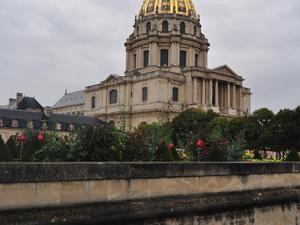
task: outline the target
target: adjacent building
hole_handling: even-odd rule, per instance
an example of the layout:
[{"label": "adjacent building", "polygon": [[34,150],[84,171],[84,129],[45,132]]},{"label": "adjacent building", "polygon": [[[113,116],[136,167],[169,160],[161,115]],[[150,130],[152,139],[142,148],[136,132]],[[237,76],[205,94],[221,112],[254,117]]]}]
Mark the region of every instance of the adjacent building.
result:
[{"label": "adjacent building", "polygon": [[[125,43],[126,51],[126,70],[123,76],[113,74],[109,76],[103,82],[86,87],[83,93],[83,103],[77,104],[83,108],[84,115],[97,117],[104,121],[118,123],[124,121],[129,131],[141,123],[148,123],[171,120],[179,113],[190,108],[198,108],[204,110],[210,110],[228,117],[249,115],[251,108],[251,90],[243,86],[244,80],[241,75],[234,71],[228,65],[223,65],[216,68],[208,68],[208,54],[210,45],[202,30],[202,25],[191,0],[144,0],[142,7],[134,22],[134,30]],[[61,105],[60,110],[64,113],[73,113],[73,102],[69,104],[57,104],[53,106],[55,110]],[[62,102],[67,102],[68,96],[62,98]]]},{"label": "adjacent building", "polygon": [[65,95],[56,103],[52,106],[52,111],[55,113],[73,115],[84,115],[84,91],[80,91],[68,93],[65,90]]},{"label": "adjacent building", "polygon": [[66,115],[54,113],[52,111],[49,107],[43,107],[35,98],[31,97],[25,97],[19,92],[16,99],[10,99],[9,104],[0,108],[0,134],[6,142],[9,138],[9,137],[18,133],[22,132],[27,129],[39,130],[44,131],[53,131],[61,133],[66,133],[74,131],[78,127],[94,125],[98,123],[103,123],[95,117],[90,117],[75,115]]}]

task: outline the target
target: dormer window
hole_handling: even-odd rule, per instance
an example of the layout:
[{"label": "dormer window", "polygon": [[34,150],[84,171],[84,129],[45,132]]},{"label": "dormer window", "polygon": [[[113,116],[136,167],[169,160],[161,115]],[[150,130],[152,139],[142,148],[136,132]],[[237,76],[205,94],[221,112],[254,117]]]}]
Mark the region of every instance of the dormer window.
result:
[{"label": "dormer window", "polygon": [[74,124],[70,124],[69,127],[69,131],[74,131],[75,129],[75,125]]},{"label": "dormer window", "polygon": [[47,130],[48,129],[48,125],[47,122],[42,122],[42,126],[40,127],[44,130]]},{"label": "dormer window", "polygon": [[62,124],[60,123],[56,123],[56,130],[60,131],[61,129],[62,131]]},{"label": "dormer window", "polygon": [[27,128],[29,129],[33,129],[33,121],[27,121]]},{"label": "dormer window", "polygon": [[19,126],[18,120],[12,120],[12,122],[11,126],[14,128],[18,128]]}]

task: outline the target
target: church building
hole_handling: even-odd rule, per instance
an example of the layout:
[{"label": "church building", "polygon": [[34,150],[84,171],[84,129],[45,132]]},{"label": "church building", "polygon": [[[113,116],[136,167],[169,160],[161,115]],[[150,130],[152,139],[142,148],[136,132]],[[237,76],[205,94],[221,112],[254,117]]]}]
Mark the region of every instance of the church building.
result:
[{"label": "church building", "polygon": [[169,121],[181,112],[187,109],[194,108],[205,110],[211,110],[222,115],[229,117],[246,115],[250,113],[251,91],[243,86],[244,79],[227,65],[220,66],[212,69],[208,68],[208,53],[210,45],[208,40],[202,32],[200,17],[197,13],[191,0],[144,0],[142,7],[134,23],[134,31],[125,42],[126,52],[126,70],[124,76],[110,75],[100,83],[86,87],[84,91],[84,99],[82,103],[84,115],[95,116],[104,121],[118,123],[125,121],[126,128],[130,130],[142,123],[151,123],[161,121]]}]

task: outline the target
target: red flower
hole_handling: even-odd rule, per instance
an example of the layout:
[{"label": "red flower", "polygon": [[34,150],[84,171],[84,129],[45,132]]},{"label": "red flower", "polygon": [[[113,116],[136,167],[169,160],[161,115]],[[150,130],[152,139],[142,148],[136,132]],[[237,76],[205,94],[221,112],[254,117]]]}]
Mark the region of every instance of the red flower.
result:
[{"label": "red flower", "polygon": [[23,142],[27,139],[26,138],[24,134],[22,133],[21,132],[18,136],[18,141]]},{"label": "red flower", "polygon": [[198,141],[197,139],[196,146],[199,148],[204,148],[205,146],[205,142],[203,140],[199,139]]},{"label": "red flower", "polygon": [[168,144],[168,150],[171,151],[174,149],[175,145],[173,144]]},{"label": "red flower", "polygon": [[165,145],[166,143],[164,139],[161,139],[160,141],[160,145]]},{"label": "red flower", "polygon": [[44,140],[43,134],[40,132],[37,137],[38,141],[41,142]]}]

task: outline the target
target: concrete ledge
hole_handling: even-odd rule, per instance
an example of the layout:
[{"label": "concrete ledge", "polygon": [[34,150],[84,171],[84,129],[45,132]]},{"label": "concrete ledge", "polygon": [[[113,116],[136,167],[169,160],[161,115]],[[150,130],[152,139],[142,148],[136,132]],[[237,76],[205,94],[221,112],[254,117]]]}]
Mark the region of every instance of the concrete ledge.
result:
[{"label": "concrete ledge", "polygon": [[142,224],[144,220],[152,218],[152,219],[173,217],[178,217],[182,215],[205,214],[212,214],[220,211],[225,212],[232,209],[241,209],[285,203],[286,204],[300,202],[300,188],[286,188],[282,189],[256,190],[245,192],[235,192],[214,194],[200,195],[175,196],[135,200],[117,201],[106,203],[83,204],[74,206],[70,205],[66,205],[58,207],[49,207],[30,209],[0,211],[0,220],[3,225],[13,224],[20,225],[37,225],[41,224],[45,225],[56,224],[68,224],[72,225],[93,224],[97,225],[104,224]]},{"label": "concrete ledge", "polygon": [[34,163],[10,163],[6,164],[0,163],[0,183],[20,183],[43,182],[83,181],[98,180],[123,179],[140,179],[163,178],[190,177],[212,176],[241,175],[267,174],[300,173],[300,163],[268,163],[264,164],[260,163]]}]

